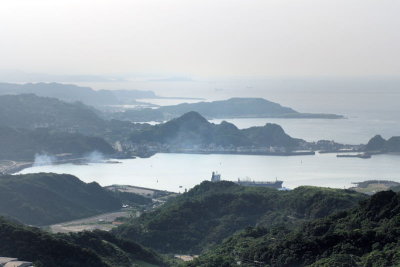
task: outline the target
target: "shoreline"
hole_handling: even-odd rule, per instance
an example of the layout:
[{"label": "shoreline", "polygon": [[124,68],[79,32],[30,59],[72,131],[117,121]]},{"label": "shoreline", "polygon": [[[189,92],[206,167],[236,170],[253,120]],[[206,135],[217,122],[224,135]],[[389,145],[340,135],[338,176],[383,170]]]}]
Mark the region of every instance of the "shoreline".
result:
[{"label": "shoreline", "polygon": [[28,162],[24,161],[18,162],[20,161],[6,160],[2,161],[5,162],[9,162],[13,165],[9,166],[4,166],[0,165],[0,174],[5,175],[10,174],[14,174],[26,168],[32,167],[33,166],[33,162]]},{"label": "shoreline", "polygon": [[301,156],[314,155],[317,153],[314,151],[309,151],[289,152],[261,152],[253,151],[255,152],[248,151],[250,152],[230,151],[159,151],[161,152],[157,152],[154,154],[160,153],[164,153],[191,154],[200,154],[209,155],[216,154],[237,155],[255,155],[274,156]]}]

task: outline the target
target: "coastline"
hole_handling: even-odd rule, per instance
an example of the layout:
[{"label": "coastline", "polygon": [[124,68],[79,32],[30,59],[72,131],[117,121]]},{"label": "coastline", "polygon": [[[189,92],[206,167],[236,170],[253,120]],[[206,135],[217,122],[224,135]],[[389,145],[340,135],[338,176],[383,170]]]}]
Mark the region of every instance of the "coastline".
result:
[{"label": "coastline", "polygon": [[168,151],[162,151],[154,153],[167,153],[188,154],[219,154],[240,155],[255,155],[276,156],[299,156],[314,155],[317,153],[314,151],[309,151],[279,152],[263,152],[253,151],[255,152],[247,151],[242,151],[244,152],[238,151],[187,151],[175,150],[172,150]]},{"label": "coastline", "polygon": [[0,165],[0,174],[4,174],[2,175],[9,174],[14,174],[26,168],[32,167],[33,166],[33,162],[23,162],[7,160],[2,161],[5,162],[9,162],[11,163],[10,167],[9,165],[3,165],[5,164]]},{"label": "coastline", "polygon": [[218,116],[213,117],[209,116],[205,116],[208,120],[212,120],[216,119],[220,120],[229,119],[269,119],[267,118],[274,119],[334,119],[332,120],[339,119],[347,119],[347,117],[343,115],[337,114],[314,113],[287,113],[289,114],[285,114],[271,115],[273,114],[265,115],[261,115],[263,114],[257,115],[250,115]]}]

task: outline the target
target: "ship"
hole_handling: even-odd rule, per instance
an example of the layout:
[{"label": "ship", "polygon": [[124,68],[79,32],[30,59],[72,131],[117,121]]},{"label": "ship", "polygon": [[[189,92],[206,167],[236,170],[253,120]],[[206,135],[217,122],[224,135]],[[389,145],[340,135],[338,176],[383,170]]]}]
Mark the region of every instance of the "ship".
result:
[{"label": "ship", "polygon": [[[250,179],[246,179],[244,180],[238,179],[235,183],[242,186],[261,187],[268,187],[272,188],[281,189],[282,187],[283,181],[281,181],[276,179],[276,181],[255,181]],[[216,172],[212,172],[211,182],[217,182],[221,181],[221,175]]]},{"label": "ship", "polygon": [[371,158],[371,155],[368,153],[362,153],[360,154],[338,154],[337,157],[340,158],[358,158],[367,159]]}]

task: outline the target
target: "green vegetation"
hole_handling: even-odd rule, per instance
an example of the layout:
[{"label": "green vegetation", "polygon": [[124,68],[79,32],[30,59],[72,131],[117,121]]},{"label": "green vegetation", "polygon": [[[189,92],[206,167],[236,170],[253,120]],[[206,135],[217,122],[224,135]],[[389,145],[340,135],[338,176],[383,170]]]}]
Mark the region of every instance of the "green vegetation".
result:
[{"label": "green vegetation", "polygon": [[39,97],[32,94],[26,94],[24,95],[8,95],[0,96],[0,125],[15,128],[22,128],[31,129],[39,127],[57,129],[61,131],[78,131],[86,134],[95,132],[99,129],[105,127],[105,122],[100,118],[93,109],[80,103],[67,103],[53,98]]},{"label": "green vegetation", "polygon": [[115,120],[106,120],[101,117],[102,113],[94,108],[85,105],[79,102],[70,103],[61,101],[55,98],[41,97],[31,94],[24,94],[20,95],[0,95],[0,126],[16,129],[33,129],[44,128],[59,132],[80,133],[85,135],[102,137],[108,140],[113,140],[129,136],[130,132],[146,126]]},{"label": "green vegetation", "polygon": [[262,127],[252,127],[244,130],[240,130],[234,125],[227,122],[223,122],[219,125],[213,124],[209,122],[197,112],[188,112],[180,117],[159,125],[156,125],[150,128],[139,131],[131,136],[131,141],[138,144],[147,143],[167,144],[172,146],[183,147],[204,146],[211,145],[227,147],[230,146],[273,146],[294,147],[300,144],[302,140],[293,138],[287,135],[279,125],[273,124],[267,124]]},{"label": "green vegetation", "polygon": [[96,150],[107,154],[115,152],[107,142],[112,143],[116,141],[126,141],[129,137],[131,133],[139,130],[146,129],[150,125],[134,124],[126,121],[110,120],[106,120],[100,117],[100,112],[90,107],[78,102],[72,103],[63,102],[54,98],[41,97],[31,94],[23,95],[0,95],[0,146],[2,149],[0,152],[0,159],[31,159],[35,153],[40,153],[44,152],[53,153],[76,153],[78,154],[90,152]]},{"label": "green vegetation", "polygon": [[134,262],[141,261],[159,266],[164,266],[163,259],[155,253],[131,241],[123,240],[115,237],[109,233],[101,231],[88,232],[84,232],[73,234],[58,234],[56,235],[44,232],[37,228],[29,227],[0,218],[0,255],[4,256],[15,257],[34,262],[35,266],[40,267],[76,267],[85,266],[108,267],[127,267],[134,266]]},{"label": "green vegetation", "polygon": [[389,138],[391,139],[386,140],[379,135],[377,135],[371,139],[366,146],[366,151],[370,151],[391,152],[400,152],[400,136],[396,136]]},{"label": "green vegetation", "polygon": [[[275,124],[267,124],[262,127],[253,127],[241,130],[234,125],[224,121],[218,125],[210,123],[198,113],[192,111],[161,125],[152,126],[148,124],[135,123],[113,119],[108,121],[102,117],[100,111],[78,102],[72,103],[63,102],[55,98],[41,97],[31,94],[23,95],[0,95],[0,145],[5,148],[0,152],[0,159],[17,160],[31,160],[36,153],[63,154],[63,153],[82,154],[96,150],[108,154],[115,152],[109,143],[119,142],[123,151],[119,152],[118,157],[137,156],[150,156],[157,152],[164,151],[171,151],[189,148],[224,152],[224,150],[235,151],[240,147],[246,147],[246,153],[270,153],[269,147],[277,146],[284,149],[271,153],[285,153],[298,148],[305,149],[308,144],[303,140],[293,138],[286,134],[280,126]],[[238,107],[245,104],[246,108],[258,110],[257,106],[272,105],[274,111],[288,108],[260,99],[232,99],[227,101],[228,105],[233,105],[232,110],[242,110]],[[254,101],[254,106],[246,107]],[[212,105],[219,106],[218,102]],[[219,104],[224,106],[224,102]]]},{"label": "green vegetation", "polygon": [[186,103],[170,106],[161,107],[160,109],[163,113],[172,114],[169,116],[177,117],[191,111],[195,111],[208,118],[220,118],[243,117],[262,117],[277,116],[285,114],[290,114],[297,113],[295,110],[261,98],[232,98],[227,100],[208,102],[192,103],[190,104]]},{"label": "green vegetation", "polygon": [[141,205],[148,204],[151,200],[139,195],[127,193],[121,195],[102,188],[101,186],[94,182],[86,184],[74,176],[65,174],[61,175],[48,173],[41,173],[37,174],[15,175],[6,175],[0,176],[0,215],[10,217],[18,220],[24,223],[34,225],[46,225],[86,217],[120,209],[123,203],[136,204]]},{"label": "green vegetation", "polygon": [[68,153],[79,156],[88,153],[95,151],[106,154],[110,154],[114,153],[114,149],[103,139],[99,137],[90,137],[79,134],[52,131],[48,129],[38,129],[34,130],[20,129],[15,129],[7,127],[0,127],[0,159],[19,160],[25,160],[32,161],[35,155],[39,153],[49,154]]},{"label": "green vegetation", "polygon": [[306,220],[323,217],[336,211],[352,207],[360,200],[367,197],[352,191],[335,189],[308,187],[301,187],[291,191],[280,191],[270,188],[243,187],[231,182],[220,182],[216,183],[204,182],[189,191],[169,201],[160,208],[152,212],[146,213],[140,217],[132,220],[128,224],[118,227],[114,232],[119,236],[133,240],[162,252],[173,253],[198,253],[213,246],[237,231],[252,226],[265,226],[284,225],[291,228]]},{"label": "green vegetation", "polygon": [[267,100],[262,98],[231,98],[231,99],[219,101],[194,103],[185,103],[176,105],[159,107],[158,109],[147,109],[127,111],[115,114],[120,119],[127,119],[133,121],[164,121],[179,117],[188,112],[193,111],[197,112],[208,119],[223,118],[328,118],[335,119],[344,117],[339,115],[329,114],[316,114],[300,113],[292,109]]},{"label": "green vegetation", "polygon": [[348,210],[339,212],[324,218],[313,220],[294,230],[290,230],[286,227],[279,227],[267,229],[261,227],[248,229],[226,240],[223,244],[192,262],[187,266],[236,266],[238,261],[242,261],[244,266],[254,266],[257,261],[263,266],[398,266],[400,262],[400,195],[390,191],[383,191],[374,195],[369,199],[362,202],[356,207]]}]

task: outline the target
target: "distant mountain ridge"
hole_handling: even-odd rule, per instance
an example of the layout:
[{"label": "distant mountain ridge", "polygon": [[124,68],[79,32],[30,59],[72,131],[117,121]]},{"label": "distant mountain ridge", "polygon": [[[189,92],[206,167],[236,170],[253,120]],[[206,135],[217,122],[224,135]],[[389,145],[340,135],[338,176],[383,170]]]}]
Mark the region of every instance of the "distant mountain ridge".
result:
[{"label": "distant mountain ridge", "polygon": [[150,143],[166,144],[173,146],[186,147],[216,145],[225,147],[230,146],[271,146],[294,147],[300,144],[302,140],[293,138],[286,134],[280,126],[276,124],[267,124],[262,127],[253,127],[241,130],[234,125],[225,121],[220,124],[215,124],[211,123],[199,113],[193,111],[184,114],[180,117],[162,124],[156,125],[142,131],[132,134],[130,141],[137,144]]},{"label": "distant mountain ridge", "polygon": [[115,152],[110,143],[127,138],[131,131],[135,131],[136,128],[145,127],[139,124],[135,125],[126,121],[106,120],[100,117],[99,112],[93,108],[78,102],[72,103],[64,102],[55,98],[44,97],[40,97],[33,94],[23,94],[21,95],[0,95],[0,143],[1,147],[0,152],[0,159],[25,160],[33,161],[33,156],[37,153],[47,153],[51,154],[64,153],[71,153],[75,155],[80,155],[91,152],[96,151],[106,154],[111,154]]},{"label": "distant mountain ridge", "polygon": [[119,113],[114,114],[116,118],[142,122],[154,120],[159,121],[163,121],[172,119],[181,116],[186,113],[192,111],[198,112],[203,116],[208,119],[241,118],[314,118],[335,119],[344,118],[340,115],[330,114],[321,114],[301,113],[291,108],[282,106],[280,104],[272,102],[262,98],[231,98],[231,99],[209,102],[185,103],[169,106],[162,106],[156,109],[129,110]]},{"label": "distant mountain ridge", "polygon": [[103,139],[99,137],[91,137],[76,133],[54,132],[48,129],[26,130],[28,129],[15,129],[8,127],[0,127],[0,159],[15,160],[22,160],[33,161],[35,154],[49,154],[70,153],[75,156],[80,156],[86,153],[97,151],[107,155],[115,152],[111,145],[109,144]]},{"label": "distant mountain ridge", "polygon": [[57,132],[78,133],[90,136],[95,136],[107,139],[108,141],[123,138],[124,135],[128,136],[130,131],[134,131],[137,128],[145,127],[145,125],[137,124],[133,124],[127,121],[109,120],[102,118],[101,112],[91,107],[79,102],[71,103],[48,97],[40,97],[33,94],[23,94],[19,95],[0,95],[0,126],[18,129],[25,129],[32,130],[40,128],[46,128]]},{"label": "distant mountain ridge", "polygon": [[[208,102],[189,103],[185,103],[169,106],[163,106],[158,109],[152,109],[146,108],[137,110],[135,109],[112,114],[112,118],[142,122],[154,120],[161,121],[169,120],[180,116],[187,112],[194,111],[198,112],[208,119],[221,118],[318,118],[333,119],[344,118],[340,115],[330,114],[321,114],[301,113],[292,109],[262,98],[231,98],[231,99]],[[53,83],[30,83],[22,84],[0,83],[0,96],[5,95],[34,94],[38,96],[56,98],[63,101],[70,102],[81,102],[88,105],[99,107],[130,104],[134,105],[138,104],[142,105],[147,103],[138,102],[137,99],[152,98],[174,98],[172,97],[161,97],[156,95],[153,91],[131,90],[94,90],[89,87],[84,87],[71,84]]]},{"label": "distant mountain ridge", "polygon": [[154,92],[150,91],[132,90],[94,90],[89,87],[84,87],[71,84],[51,83],[30,83],[22,84],[0,83],[0,95],[32,94],[39,96],[56,98],[63,101],[72,102],[80,101],[86,104],[95,106],[104,105],[111,105],[135,103],[135,99],[146,98],[155,98],[157,97]]},{"label": "distant mountain ridge", "polygon": [[281,105],[262,98],[229,98],[231,99],[210,102],[188,103],[179,104],[175,106],[168,106],[160,107],[160,110],[167,114],[174,116],[192,111],[196,111],[206,118],[225,118],[234,117],[234,118],[243,117],[278,116],[284,114],[297,114],[298,112],[290,108],[282,106]]},{"label": "distant mountain ridge", "polygon": [[33,94],[24,94],[20,95],[8,95],[0,96],[0,125],[16,128],[26,128],[30,129],[42,127],[49,128],[55,128],[66,131],[71,131],[78,128],[80,132],[88,132],[95,131],[99,128],[104,127],[104,121],[97,115],[95,110],[87,106],[80,103],[69,103],[61,101],[55,98],[44,97],[40,97]]},{"label": "distant mountain ridge", "polygon": [[31,158],[36,153],[46,152],[51,153],[73,153],[77,154],[85,152],[91,148],[107,154],[111,154],[113,150],[107,142],[114,144],[119,150],[121,156],[149,156],[157,152],[196,153],[224,153],[292,155],[294,150],[310,150],[310,146],[306,141],[288,136],[280,125],[268,123],[261,127],[253,127],[246,129],[239,129],[233,124],[224,121],[219,124],[212,124],[198,112],[192,111],[186,113],[179,117],[162,124],[154,125],[104,118],[101,112],[80,102],[69,103],[53,98],[37,96],[33,94],[23,94],[21,95],[0,95],[0,126],[0,134],[3,134],[6,150],[0,151],[0,156],[5,153],[12,155],[14,160],[24,155]]}]

